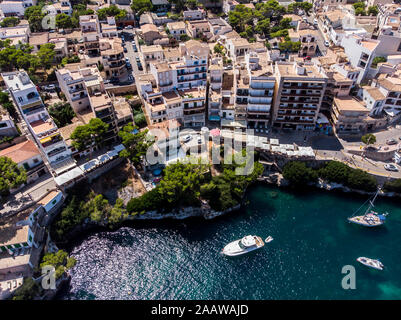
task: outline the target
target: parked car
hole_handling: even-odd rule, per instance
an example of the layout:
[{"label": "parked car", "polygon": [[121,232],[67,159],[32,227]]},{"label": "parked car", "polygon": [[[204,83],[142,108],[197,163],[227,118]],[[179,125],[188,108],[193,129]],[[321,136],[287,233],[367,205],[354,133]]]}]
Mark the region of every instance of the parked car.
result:
[{"label": "parked car", "polygon": [[184,143],[189,142],[192,138],[192,136],[191,135],[188,135],[184,136],[182,140]]},{"label": "parked car", "polygon": [[46,85],[42,87],[43,90],[48,91],[54,91],[56,87],[54,84],[48,84],[50,85]]},{"label": "parked car", "polygon": [[325,40],[324,45],[327,47],[331,46],[330,45],[329,41],[327,40]]},{"label": "parked car", "polygon": [[131,25],[129,25],[125,28],[129,30],[134,28],[133,27],[132,25]]},{"label": "parked car", "polygon": [[315,18],[313,21],[313,25],[317,26],[318,24],[318,20]]},{"label": "parked car", "polygon": [[398,171],[398,168],[393,164],[385,164],[384,167],[386,170],[391,171]]},{"label": "parked car", "polygon": [[132,66],[130,62],[127,62],[126,65],[127,69],[131,70],[132,68]]},{"label": "parked car", "polygon": [[130,82],[134,82],[135,80],[133,76],[131,74],[130,76],[129,74],[128,79]]},{"label": "parked car", "polygon": [[140,63],[140,58],[137,56],[135,59],[137,63]]},{"label": "parked car", "polygon": [[200,136],[197,141],[198,141],[198,144],[201,144],[202,142],[202,138]]},{"label": "parked car", "polygon": [[386,140],[386,144],[388,145],[392,145],[397,144],[397,141],[393,138]]},{"label": "parked car", "polygon": [[143,67],[139,62],[138,66],[138,70],[142,71],[143,69]]},{"label": "parked car", "polygon": [[125,54],[126,52],[127,54],[127,48],[125,46],[123,50]]}]

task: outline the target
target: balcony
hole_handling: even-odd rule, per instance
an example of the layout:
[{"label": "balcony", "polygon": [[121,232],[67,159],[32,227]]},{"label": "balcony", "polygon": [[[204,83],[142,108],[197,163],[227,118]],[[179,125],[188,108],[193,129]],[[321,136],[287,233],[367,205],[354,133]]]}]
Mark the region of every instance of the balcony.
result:
[{"label": "balcony", "polygon": [[56,155],[66,151],[68,149],[64,146],[62,147],[61,147],[54,149],[48,153],[47,154],[48,157],[52,157]]},{"label": "balcony", "polygon": [[23,101],[18,101],[18,105],[22,107],[23,109],[26,108],[30,107],[30,106],[35,104],[36,103],[40,102],[41,104],[41,99],[39,95],[38,93],[38,95],[28,99],[24,99]]},{"label": "balcony", "polygon": [[198,77],[187,79],[178,79],[178,83],[186,82],[191,81],[191,82],[194,81],[202,80],[206,80],[206,76],[201,76],[203,77]]}]

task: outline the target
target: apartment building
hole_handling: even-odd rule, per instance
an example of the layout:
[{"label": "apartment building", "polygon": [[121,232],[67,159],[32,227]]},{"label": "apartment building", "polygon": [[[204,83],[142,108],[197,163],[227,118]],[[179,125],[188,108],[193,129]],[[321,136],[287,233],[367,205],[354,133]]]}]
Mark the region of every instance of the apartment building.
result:
[{"label": "apartment building", "polygon": [[299,42],[302,44],[301,45],[298,56],[305,57],[309,56],[311,57],[315,56],[317,47],[317,41],[318,37],[317,32],[313,29],[300,29],[296,31],[292,30],[294,29],[289,29],[289,36],[291,41],[295,42]]},{"label": "apartment building", "polygon": [[399,71],[392,76],[390,75],[384,76],[372,82],[372,86],[377,87],[384,97],[383,102],[379,107],[387,114],[391,117],[398,115],[401,111],[401,73]]},{"label": "apartment building", "polygon": [[92,79],[97,79],[96,75],[93,75],[81,72],[82,68],[80,64],[67,64],[64,68],[56,70],[56,76],[61,90],[65,96],[67,100],[75,112],[79,113],[89,108],[90,104],[89,99],[85,85],[85,78],[88,77]]},{"label": "apartment building", "polygon": [[178,22],[171,22],[167,23],[167,27],[171,36],[177,40],[180,40],[180,38],[182,35],[186,35],[186,26],[185,22],[181,21],[176,21]]},{"label": "apartment building", "polygon": [[11,41],[11,45],[18,45],[19,42],[23,43],[27,43],[29,42],[30,30],[28,22],[26,20],[22,20],[17,26],[11,27],[0,28],[0,40],[4,41],[8,39]]},{"label": "apartment building", "polygon": [[[191,40],[184,44],[180,44],[178,51],[172,54],[173,58],[168,61],[164,58],[164,52],[161,47],[155,48],[158,55],[153,55],[151,60],[150,52],[142,51],[145,61],[149,62],[149,74],[141,76],[137,84],[138,91],[144,104],[148,123],[151,125],[162,122],[166,120],[178,119],[182,122],[184,126],[191,127],[203,126],[205,124],[206,96],[206,90],[208,63],[209,47],[197,41]],[[175,56],[179,53],[179,57]]]},{"label": "apartment building", "polygon": [[100,55],[99,38],[99,34],[101,34],[100,26],[99,21],[97,15],[85,15],[79,17],[79,21],[84,45],[84,50],[85,54],[89,57],[98,56]]},{"label": "apartment building", "polygon": [[5,17],[12,16],[14,16],[23,17],[25,12],[26,8],[37,5],[37,0],[5,0],[0,3],[0,8],[3,13]]},{"label": "apartment building", "polygon": [[376,51],[379,45],[380,41],[363,37],[356,35],[346,35],[342,40],[341,45],[344,49],[344,51],[349,60],[350,64],[355,68],[362,68],[357,80],[357,83],[359,83],[369,75],[370,70],[370,66],[375,56],[377,56]]},{"label": "apartment building", "polygon": [[155,62],[159,62],[163,61],[164,57],[164,55],[163,48],[159,45],[152,45],[150,46],[141,46],[140,48],[144,62],[145,62],[146,68],[149,68],[150,63]]},{"label": "apartment building", "polygon": [[245,63],[236,71],[235,92],[235,120],[245,120],[248,127],[258,129],[267,128],[271,122],[271,113],[272,109],[275,84],[276,80],[273,71],[273,67],[269,61],[267,53],[257,53],[252,51],[245,55]]},{"label": "apartment building", "polygon": [[277,83],[275,90],[275,99],[273,119],[273,126],[284,129],[307,130],[314,130],[318,114],[321,106],[327,83],[327,77],[320,72],[316,66],[310,63],[294,62],[276,62],[275,68],[275,72]]},{"label": "apartment building", "polygon": [[206,87],[199,87],[195,88],[184,89],[178,90],[178,94],[181,96],[183,108],[183,121],[184,127],[200,127],[205,126],[206,97]]},{"label": "apartment building", "polygon": [[199,20],[193,21],[193,20],[187,22],[187,31],[188,35],[192,38],[199,38],[203,35],[210,33],[210,25],[208,21],[206,20]]},{"label": "apartment building", "polygon": [[58,128],[50,117],[36,88],[25,71],[19,71],[1,74],[12,98],[27,126],[29,131],[42,153],[46,158],[52,169],[54,174],[60,174],[75,164],[71,157],[71,152],[67,147],[60,134]]},{"label": "apartment building", "polygon": [[99,40],[100,49],[100,53],[105,74],[106,79],[115,78],[126,78],[128,75],[124,53],[123,50],[122,41],[120,38],[104,39]]},{"label": "apartment building", "polygon": [[104,23],[102,23],[100,24],[101,28],[101,34],[103,38],[113,38],[118,36],[117,27],[116,22],[114,17],[107,17],[107,21]]},{"label": "apartment building", "polygon": [[334,102],[331,114],[332,125],[337,135],[348,135],[352,134],[357,135],[362,135],[367,129],[367,123],[366,119],[370,111],[360,102],[350,97],[334,97]]},{"label": "apartment building", "polygon": [[210,82],[209,88],[208,111],[208,117],[210,121],[220,121],[221,114],[222,108],[223,96],[222,92],[223,76],[223,62],[221,57],[216,56],[211,58],[211,61],[209,67],[210,75],[209,84]]}]

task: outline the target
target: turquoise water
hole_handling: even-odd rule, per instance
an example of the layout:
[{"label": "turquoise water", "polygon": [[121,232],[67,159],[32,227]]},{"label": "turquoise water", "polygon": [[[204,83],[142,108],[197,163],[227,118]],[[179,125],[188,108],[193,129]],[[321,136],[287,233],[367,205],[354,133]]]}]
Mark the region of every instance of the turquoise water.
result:
[{"label": "turquoise water", "polygon": [[[401,210],[397,202],[384,198],[378,198],[376,205],[377,210],[391,212],[384,227],[366,228],[347,222],[346,218],[351,214],[365,201],[366,197],[314,190],[298,193],[267,186],[256,186],[247,193],[248,205],[242,211],[212,220],[194,219],[182,221],[135,222],[132,226],[122,228],[114,232],[101,232],[93,234],[75,244],[71,252],[79,260],[72,272],[71,286],[61,295],[61,299],[401,299],[401,293]],[[220,251],[225,244],[248,234],[258,235],[265,239],[269,234],[275,239],[263,248],[245,256],[230,258],[221,256]],[[344,290],[341,286],[342,275],[341,270],[344,265],[354,265],[356,272],[356,290]],[[367,268],[354,260],[360,256],[379,258],[387,268],[382,271]]]}]

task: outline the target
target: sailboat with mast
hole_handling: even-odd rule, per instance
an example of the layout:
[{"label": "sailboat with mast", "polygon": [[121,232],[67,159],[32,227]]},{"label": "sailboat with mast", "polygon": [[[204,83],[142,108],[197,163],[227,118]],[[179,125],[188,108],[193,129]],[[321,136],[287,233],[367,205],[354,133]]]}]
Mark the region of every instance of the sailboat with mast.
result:
[{"label": "sailboat with mast", "polygon": [[348,219],[349,222],[358,224],[367,227],[375,227],[383,225],[385,223],[386,217],[389,213],[383,213],[381,214],[373,210],[374,206],[374,201],[376,200],[377,196],[380,191],[379,187],[377,191],[374,196],[372,200],[368,199],[367,201],[369,201],[369,205],[367,209],[363,215],[356,216],[357,212],[366,204],[366,202],[350,217]]}]

